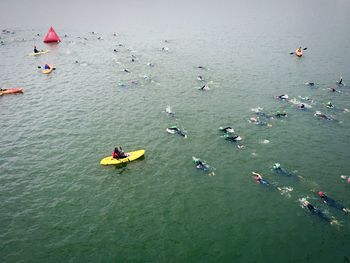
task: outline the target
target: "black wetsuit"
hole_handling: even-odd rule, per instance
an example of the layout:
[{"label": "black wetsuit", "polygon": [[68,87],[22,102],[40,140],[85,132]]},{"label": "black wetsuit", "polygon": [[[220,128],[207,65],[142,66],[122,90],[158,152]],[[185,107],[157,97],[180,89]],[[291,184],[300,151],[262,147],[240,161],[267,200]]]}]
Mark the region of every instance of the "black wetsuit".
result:
[{"label": "black wetsuit", "polygon": [[333,199],[328,197],[327,195],[324,195],[320,197],[322,198],[324,203],[328,205],[337,209],[339,209],[346,212],[346,208],[343,206],[339,204],[334,200]]},{"label": "black wetsuit", "polygon": [[276,113],[276,117],[284,117],[288,115],[285,113]]},{"label": "black wetsuit", "polygon": [[225,139],[233,142],[236,142],[238,137],[240,136],[238,135],[235,135],[231,136],[225,136]]},{"label": "black wetsuit", "polygon": [[209,169],[207,168],[209,168],[207,164],[200,160],[198,160],[194,163],[196,164],[196,168],[198,169],[205,170],[205,171]]},{"label": "black wetsuit", "polygon": [[229,127],[226,127],[220,130],[226,133],[229,133],[228,129],[229,130],[233,130],[233,128],[228,126]]},{"label": "black wetsuit", "polygon": [[180,130],[179,128],[175,127],[174,128],[172,127],[167,129],[172,130],[174,131],[178,134],[184,137],[186,136],[186,133]]},{"label": "black wetsuit", "polygon": [[308,203],[306,206],[307,209],[312,213],[317,215],[322,219],[328,222],[331,222],[331,219],[325,215],[322,211],[312,205],[313,204]]}]

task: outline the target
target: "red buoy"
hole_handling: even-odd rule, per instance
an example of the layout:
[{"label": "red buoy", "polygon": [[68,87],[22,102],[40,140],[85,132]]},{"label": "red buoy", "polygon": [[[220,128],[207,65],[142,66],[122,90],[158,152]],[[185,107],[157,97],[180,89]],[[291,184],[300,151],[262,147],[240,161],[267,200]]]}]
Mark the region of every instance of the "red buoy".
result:
[{"label": "red buoy", "polygon": [[57,43],[61,42],[61,40],[55,31],[52,26],[51,26],[48,32],[45,37],[43,42],[46,43]]}]

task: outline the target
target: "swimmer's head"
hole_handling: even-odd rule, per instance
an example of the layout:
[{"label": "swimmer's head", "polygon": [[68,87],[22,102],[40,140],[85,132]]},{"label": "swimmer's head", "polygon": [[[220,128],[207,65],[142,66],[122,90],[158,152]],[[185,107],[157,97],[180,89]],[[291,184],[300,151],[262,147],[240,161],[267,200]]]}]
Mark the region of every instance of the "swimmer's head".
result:
[{"label": "swimmer's head", "polygon": [[250,120],[252,122],[257,122],[257,119],[253,117],[251,117]]},{"label": "swimmer's head", "polygon": [[280,168],[280,164],[279,163],[275,163],[273,166],[274,169],[276,169]]},{"label": "swimmer's head", "polygon": [[321,198],[322,197],[324,196],[324,192],[320,191],[319,190],[318,194]]}]

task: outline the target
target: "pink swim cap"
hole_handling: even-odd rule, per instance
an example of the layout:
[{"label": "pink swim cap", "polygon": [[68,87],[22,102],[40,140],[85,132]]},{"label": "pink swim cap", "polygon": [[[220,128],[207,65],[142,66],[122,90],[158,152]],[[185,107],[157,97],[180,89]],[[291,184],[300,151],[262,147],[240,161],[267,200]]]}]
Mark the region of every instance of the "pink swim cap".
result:
[{"label": "pink swim cap", "polygon": [[324,194],[324,192],[320,191],[319,190],[318,194],[321,198]]},{"label": "pink swim cap", "polygon": [[350,176],[347,181],[349,184],[350,182]]}]

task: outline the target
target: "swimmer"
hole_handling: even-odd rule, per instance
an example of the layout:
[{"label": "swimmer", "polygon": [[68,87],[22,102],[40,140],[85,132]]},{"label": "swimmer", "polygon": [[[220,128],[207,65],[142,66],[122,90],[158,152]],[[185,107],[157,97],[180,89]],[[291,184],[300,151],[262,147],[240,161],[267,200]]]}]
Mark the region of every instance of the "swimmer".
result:
[{"label": "swimmer", "polygon": [[238,135],[234,135],[226,133],[225,133],[223,137],[227,140],[232,142],[236,142],[242,140],[242,138]]},{"label": "swimmer", "polygon": [[154,64],[150,63],[147,63],[147,66],[152,67],[154,67]]},{"label": "swimmer", "polygon": [[170,127],[165,130],[169,133],[174,134],[176,133],[184,137],[185,138],[187,138],[187,136],[186,132],[181,130],[178,128],[176,127],[178,126],[172,126]]},{"label": "swimmer", "polygon": [[131,72],[127,69],[125,69],[122,71],[129,73]]},{"label": "swimmer", "polygon": [[206,69],[206,68],[202,66],[198,66],[197,68],[202,69]]},{"label": "swimmer", "polygon": [[342,93],[342,92],[338,90],[333,87],[329,88],[326,88],[332,92],[335,92]]},{"label": "swimmer", "polygon": [[343,179],[347,181],[349,184],[350,182],[350,176],[343,175],[339,176],[342,178],[340,179]]},{"label": "swimmer", "polygon": [[137,80],[130,80],[130,83],[136,85],[140,82]]},{"label": "swimmer", "polygon": [[277,99],[284,100],[288,100],[289,96],[286,94],[281,94],[281,95],[274,97]]},{"label": "swimmer", "polygon": [[305,109],[305,104],[301,103],[297,105],[297,108],[300,109]]},{"label": "swimmer", "polygon": [[197,169],[205,170],[209,169],[208,168],[207,164],[203,161],[199,159],[195,159],[197,160],[194,160],[194,162],[196,166]]},{"label": "swimmer", "polygon": [[198,75],[197,80],[202,81],[204,81],[202,76],[199,76]]},{"label": "swimmer", "polygon": [[307,82],[303,84],[310,86],[314,86],[316,84],[312,82]]},{"label": "swimmer", "polygon": [[254,108],[250,110],[256,113],[256,114],[262,117],[267,118],[271,118],[272,116],[262,111],[264,109],[260,107],[256,108]]},{"label": "swimmer", "polygon": [[231,127],[230,126],[223,128],[224,127],[219,127],[219,130],[224,132],[227,133],[234,133],[234,129]]},{"label": "swimmer", "polygon": [[270,183],[265,180],[263,178],[259,173],[253,172],[252,173],[252,174],[257,183],[259,183],[265,185],[270,185],[268,184]]},{"label": "swimmer", "polygon": [[115,49],[112,51],[117,53],[118,51]]},{"label": "swimmer", "polygon": [[321,197],[324,203],[330,206],[343,211],[343,212],[348,213],[350,210],[339,204],[334,200],[326,195],[324,192],[320,191],[317,194]]},{"label": "swimmer", "polygon": [[259,112],[260,112],[264,109],[262,107],[258,107],[256,108],[252,108],[251,111],[256,113]]},{"label": "swimmer", "polygon": [[175,118],[175,112],[172,112],[171,107],[168,105],[166,108],[165,112],[170,116],[170,117]]},{"label": "swimmer", "polygon": [[275,113],[275,117],[279,118],[282,117],[287,117],[287,113],[286,112],[282,112],[278,111]]},{"label": "swimmer", "polygon": [[260,121],[259,117],[251,117],[249,121],[249,122],[257,125],[262,126],[272,127],[272,125],[264,121]]},{"label": "swimmer", "polygon": [[307,209],[310,212],[317,215],[322,219],[326,221],[331,224],[337,223],[337,221],[335,220],[333,220],[326,215],[320,210],[314,206],[309,202],[306,200],[305,199],[302,203],[303,207]]},{"label": "swimmer", "polygon": [[331,109],[335,107],[334,106],[330,101],[328,103],[327,101],[326,107]]},{"label": "swimmer", "polygon": [[79,63],[77,59],[75,62],[77,65]]},{"label": "swimmer", "polygon": [[169,51],[169,48],[167,47],[162,47],[162,51]]},{"label": "swimmer", "polygon": [[328,120],[332,120],[333,119],[327,116],[321,112],[320,111],[316,111],[314,115],[314,116],[318,117],[322,119]]},{"label": "swimmer", "polygon": [[307,97],[298,96],[298,98],[300,98],[302,100],[307,101],[313,104],[315,104],[316,103],[314,99],[310,97],[306,96]]},{"label": "swimmer", "polygon": [[290,172],[284,168],[281,167],[280,163],[275,163],[275,165],[274,163],[272,167],[274,171],[274,172],[280,175],[284,175],[289,177],[290,176],[295,176],[295,174],[291,172]]},{"label": "swimmer", "polygon": [[202,170],[206,172],[212,171],[207,175],[211,176],[215,175],[215,171],[214,173],[215,168],[209,165],[203,160],[200,159],[193,156],[192,159],[192,161],[195,165],[197,169]]}]

